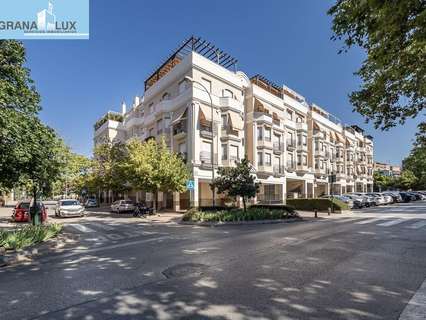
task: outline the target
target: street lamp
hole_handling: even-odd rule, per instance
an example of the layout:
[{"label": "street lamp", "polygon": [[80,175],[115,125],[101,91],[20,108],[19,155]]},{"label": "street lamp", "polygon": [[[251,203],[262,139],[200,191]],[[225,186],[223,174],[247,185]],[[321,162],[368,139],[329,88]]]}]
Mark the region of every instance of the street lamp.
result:
[{"label": "street lamp", "polygon": [[[211,157],[212,177],[212,185],[214,181],[215,168],[214,170],[214,117],[214,108],[211,95],[209,90],[201,83],[200,82],[195,80],[191,77],[189,76],[185,76],[185,80],[192,83],[195,83],[201,86],[208,95],[210,100],[211,114],[211,124],[212,136],[211,153]],[[213,184],[212,186],[212,202],[214,208],[215,206],[215,188]]]}]

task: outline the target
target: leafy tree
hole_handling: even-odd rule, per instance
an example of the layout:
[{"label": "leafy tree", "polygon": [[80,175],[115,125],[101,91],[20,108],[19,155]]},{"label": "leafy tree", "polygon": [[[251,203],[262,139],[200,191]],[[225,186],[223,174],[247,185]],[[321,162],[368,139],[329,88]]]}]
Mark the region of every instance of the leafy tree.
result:
[{"label": "leafy tree", "polygon": [[0,40],[0,188],[6,189],[11,189],[20,178],[30,157],[27,141],[33,125],[35,116],[40,109],[40,98],[29,75],[30,73],[29,69],[24,67],[26,61],[25,54],[25,50],[21,42],[10,40]]},{"label": "leafy tree", "polygon": [[385,175],[379,172],[374,172],[373,175],[373,180],[374,186],[378,187],[379,191],[385,190],[393,186],[394,184],[393,178],[387,175]]},{"label": "leafy tree", "polygon": [[426,104],[426,2],[422,0],[389,1],[371,0],[337,0],[336,4],[330,8],[328,12],[333,18],[333,39],[344,39],[345,47],[339,53],[356,45],[365,50],[367,56],[361,67],[356,73],[364,81],[360,89],[350,94],[350,100],[356,110],[366,117],[367,121],[372,120],[376,128],[386,129],[395,126],[397,122],[404,123],[407,118],[416,116],[425,108]]},{"label": "leafy tree", "polygon": [[163,140],[159,144],[153,139],[143,142],[133,138],[128,145],[128,156],[126,164],[126,174],[129,179],[130,184],[136,189],[140,189],[154,194],[154,211],[157,207],[158,192],[181,192],[185,191],[186,182],[189,178],[189,174],[188,169],[178,154],[171,152]]},{"label": "leafy tree", "polygon": [[417,179],[415,184],[413,187],[417,189],[424,190],[426,189],[426,122],[418,126],[419,131],[416,134],[416,138],[411,151],[408,157],[403,160],[403,168],[404,170],[412,172]]},{"label": "leafy tree", "polygon": [[243,203],[244,211],[246,211],[246,204],[248,199],[255,197],[259,187],[258,183],[255,182],[256,177],[251,172],[251,167],[249,161],[245,158],[240,161],[242,162],[237,162],[236,167],[218,167],[218,173],[219,177],[214,180],[213,185],[217,188],[219,193],[227,193],[229,196],[234,197],[241,196]]},{"label": "leafy tree", "polygon": [[417,178],[412,171],[408,170],[404,170],[401,172],[401,176],[396,180],[396,184],[401,188],[406,190],[411,189],[416,185],[417,179]]},{"label": "leafy tree", "polygon": [[120,143],[107,143],[95,147],[94,152],[94,157],[90,175],[86,177],[86,181],[90,180],[91,187],[100,190],[109,190],[113,192],[113,202],[115,199],[115,193],[123,192],[130,189],[130,187],[127,182],[127,178],[125,173],[124,166],[126,162],[127,152],[126,144]]}]

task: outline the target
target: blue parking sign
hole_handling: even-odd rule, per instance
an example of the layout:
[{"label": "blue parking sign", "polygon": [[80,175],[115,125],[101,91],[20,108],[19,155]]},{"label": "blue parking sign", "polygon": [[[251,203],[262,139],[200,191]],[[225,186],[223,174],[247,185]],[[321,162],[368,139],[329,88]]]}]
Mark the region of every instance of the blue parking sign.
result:
[{"label": "blue parking sign", "polygon": [[189,190],[193,190],[194,188],[194,180],[188,180],[186,184],[187,189]]}]

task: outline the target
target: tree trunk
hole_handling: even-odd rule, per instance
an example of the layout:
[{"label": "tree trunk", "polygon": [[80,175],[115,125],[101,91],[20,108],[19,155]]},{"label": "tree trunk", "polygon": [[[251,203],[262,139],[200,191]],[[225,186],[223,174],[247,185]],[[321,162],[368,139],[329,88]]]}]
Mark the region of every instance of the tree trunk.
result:
[{"label": "tree trunk", "polygon": [[31,209],[29,213],[30,213],[31,221],[32,225],[36,225],[36,221],[37,209],[37,189],[34,185],[33,190],[33,212],[31,212]]},{"label": "tree trunk", "polygon": [[245,196],[242,197],[243,205],[244,212],[246,212],[246,200]]},{"label": "tree trunk", "polygon": [[158,191],[155,191],[154,194],[153,208],[153,212],[156,213],[157,211],[157,205],[158,195]]}]

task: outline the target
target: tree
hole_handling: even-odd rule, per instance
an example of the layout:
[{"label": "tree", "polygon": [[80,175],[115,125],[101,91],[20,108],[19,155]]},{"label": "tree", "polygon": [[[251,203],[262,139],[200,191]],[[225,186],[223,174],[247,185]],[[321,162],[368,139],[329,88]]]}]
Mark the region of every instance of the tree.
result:
[{"label": "tree", "polygon": [[374,186],[378,187],[379,191],[382,191],[383,189],[387,189],[392,186],[394,185],[394,183],[393,178],[387,175],[383,175],[382,173],[378,172],[374,172],[373,177],[373,182]]},{"label": "tree", "polygon": [[32,129],[34,122],[34,118],[40,109],[40,98],[30,77],[30,73],[29,69],[24,67],[26,61],[25,54],[25,50],[21,42],[10,40],[0,40],[0,188],[6,189],[11,189],[20,178],[30,157],[27,141]]},{"label": "tree", "polygon": [[126,175],[129,179],[130,184],[136,189],[140,189],[154,194],[154,212],[157,207],[158,192],[183,192],[186,188],[186,183],[189,178],[189,172],[187,167],[178,154],[171,152],[165,143],[164,138],[158,145],[155,140],[151,139],[145,142],[133,138],[128,145],[128,153],[126,163]]},{"label": "tree", "polygon": [[232,197],[242,197],[244,211],[246,211],[246,204],[248,199],[255,197],[259,187],[258,183],[255,182],[256,177],[251,172],[251,167],[249,161],[245,158],[240,161],[236,163],[236,167],[218,167],[218,173],[219,177],[214,180],[213,185],[217,188],[219,193],[226,193]]},{"label": "tree", "polygon": [[401,172],[401,176],[397,178],[396,184],[401,188],[405,190],[411,189],[416,185],[417,179],[413,172],[409,170],[404,170]]},{"label": "tree", "polygon": [[422,190],[426,189],[426,122],[418,126],[419,131],[416,133],[415,140],[413,147],[408,157],[403,160],[403,168],[404,170],[412,172],[416,178],[416,182],[413,186],[414,188]]},{"label": "tree", "polygon": [[339,53],[356,45],[365,50],[367,56],[360,69],[355,73],[362,79],[363,83],[360,90],[350,93],[350,100],[355,110],[365,116],[367,121],[372,120],[376,128],[387,129],[399,123],[403,124],[407,118],[416,116],[426,107],[426,2],[422,0],[389,1],[371,0],[338,0],[335,5],[330,8],[328,12],[333,18],[333,24],[332,29],[334,33],[333,39],[344,39],[345,46]]},{"label": "tree", "polygon": [[123,192],[130,189],[124,166],[126,162],[127,152],[127,148],[125,144],[121,143],[107,143],[95,147],[94,152],[94,157],[91,170],[91,174],[87,178],[93,186],[99,190],[107,190],[113,192],[113,202],[115,198],[115,193]]}]

